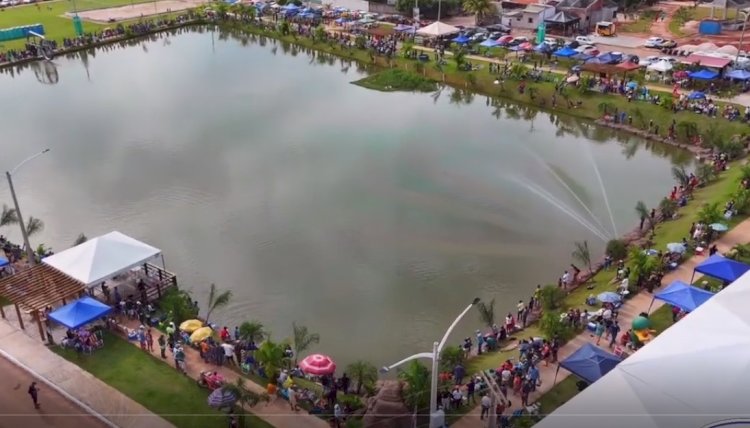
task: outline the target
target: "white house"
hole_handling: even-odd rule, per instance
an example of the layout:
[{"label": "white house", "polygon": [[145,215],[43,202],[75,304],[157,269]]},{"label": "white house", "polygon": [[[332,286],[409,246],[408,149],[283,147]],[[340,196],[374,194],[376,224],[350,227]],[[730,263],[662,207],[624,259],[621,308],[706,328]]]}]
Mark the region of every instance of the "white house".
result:
[{"label": "white house", "polygon": [[537,28],[545,19],[548,19],[555,15],[556,11],[553,5],[537,4],[530,4],[523,9],[505,13],[502,18],[502,23],[513,28],[532,30]]}]

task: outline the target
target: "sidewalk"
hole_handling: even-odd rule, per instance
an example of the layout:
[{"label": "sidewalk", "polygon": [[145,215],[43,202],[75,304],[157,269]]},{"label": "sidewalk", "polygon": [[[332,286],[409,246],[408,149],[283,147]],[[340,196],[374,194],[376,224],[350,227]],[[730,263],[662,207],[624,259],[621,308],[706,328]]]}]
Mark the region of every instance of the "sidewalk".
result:
[{"label": "sidewalk", "polygon": [[[652,295],[644,291],[625,303],[621,309],[618,318],[620,326],[624,330],[630,327],[632,320],[642,312],[647,312],[652,302]],[[720,253],[725,253],[736,245],[750,241],[750,219],[746,219],[715,242]],[[665,275],[662,281],[662,288],[678,279],[690,284],[694,268],[708,256],[694,256],[684,262],[675,270]],[[539,366],[542,384],[538,389],[529,396],[529,403],[534,402],[553,387],[553,382],[557,368],[557,364],[550,364],[547,368],[542,363]],[[596,344],[595,338],[589,331],[584,331],[563,346],[558,353],[559,360],[563,360],[586,343]],[[454,428],[473,428],[481,426],[480,415],[480,409],[478,406],[450,426]],[[520,403],[520,397],[509,395],[510,401],[514,404],[505,414],[521,408]],[[557,376],[557,382],[561,381],[571,374],[565,370],[560,370]],[[660,301],[654,301],[651,311],[656,310],[664,304]],[[601,345],[605,350],[609,342],[602,340]],[[693,282],[703,276],[696,272]]]},{"label": "sidewalk", "polygon": [[[323,428],[330,427],[330,424],[320,418],[309,414],[304,409],[297,412],[292,412],[287,401],[281,398],[273,399],[267,404],[262,402],[255,406],[246,409],[277,428]],[[201,371],[207,370],[219,372],[227,382],[233,383],[241,376],[236,372],[225,366],[220,367],[205,363],[200,357],[199,352],[192,348],[185,346],[186,368],[188,375],[192,378],[198,380]],[[151,353],[155,358],[169,365],[169,369],[175,370],[172,352],[166,351],[167,359],[161,359],[159,349],[155,342],[154,352]],[[245,378],[245,385],[249,390],[258,394],[265,393],[265,388],[255,383],[249,379]],[[123,324],[131,329],[136,329],[140,326],[137,320],[128,320]],[[132,345],[140,348],[138,343],[130,341]]]},{"label": "sidewalk", "polygon": [[0,349],[25,365],[35,374],[58,387],[103,416],[113,424],[120,427],[137,428],[173,428],[172,424],[152,413],[142,406],[75,365],[49,350],[43,343],[30,337],[6,322],[0,322]]}]

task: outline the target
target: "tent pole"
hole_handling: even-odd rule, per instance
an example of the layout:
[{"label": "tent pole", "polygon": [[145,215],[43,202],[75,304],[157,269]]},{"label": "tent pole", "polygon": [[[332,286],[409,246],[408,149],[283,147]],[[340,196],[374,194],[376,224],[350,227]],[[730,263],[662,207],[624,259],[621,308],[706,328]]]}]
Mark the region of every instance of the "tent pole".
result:
[{"label": "tent pole", "polygon": [[161,255],[162,267],[165,271],[166,270],[165,261],[164,255],[162,253]]},{"label": "tent pole", "polygon": [[556,379],[558,375],[560,369],[560,365],[558,362],[557,368],[555,372],[555,375],[553,381],[553,386],[556,385]]},{"label": "tent pole", "polygon": [[692,275],[691,274],[691,279],[690,284],[693,284],[694,280],[695,273],[695,269],[694,268]]},{"label": "tent pole", "polygon": [[651,309],[654,302],[655,298],[652,298],[652,300],[648,308],[647,313],[651,314],[650,313]]}]

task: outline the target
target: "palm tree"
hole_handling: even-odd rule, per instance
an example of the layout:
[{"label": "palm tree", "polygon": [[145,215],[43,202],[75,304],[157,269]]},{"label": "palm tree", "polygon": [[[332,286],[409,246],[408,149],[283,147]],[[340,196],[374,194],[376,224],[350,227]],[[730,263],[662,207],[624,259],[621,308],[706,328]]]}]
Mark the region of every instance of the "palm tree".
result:
[{"label": "palm tree", "polygon": [[275,382],[278,376],[279,370],[284,366],[285,354],[283,347],[279,344],[274,342],[269,338],[261,344],[259,348],[256,352],[256,358],[258,362],[263,369],[270,383],[271,382]]},{"label": "palm tree", "polygon": [[666,197],[662,199],[659,205],[659,209],[662,215],[662,219],[670,219],[674,216],[676,212],[678,207],[676,201]]},{"label": "palm tree", "polygon": [[261,322],[253,320],[254,321],[246,321],[240,324],[239,329],[241,339],[246,341],[250,341],[255,343],[259,343],[268,335],[264,328],[263,324]]},{"label": "palm tree", "polygon": [[591,254],[588,246],[587,239],[582,242],[574,242],[575,249],[572,253],[572,257],[576,260],[587,266],[590,272],[594,272],[591,265]]},{"label": "palm tree", "polygon": [[15,208],[10,208],[4,203],[2,207],[2,211],[0,214],[0,227],[18,223],[18,217]]},{"label": "palm tree", "polygon": [[242,407],[247,406],[251,407],[257,404],[261,400],[261,396],[259,394],[255,393],[248,389],[245,383],[245,378],[238,376],[235,382],[225,383],[222,387],[224,390],[229,392],[236,397],[236,404],[238,404]]},{"label": "palm tree", "polygon": [[605,115],[608,115],[610,111],[614,111],[616,107],[611,103],[605,101],[598,104],[598,110]]},{"label": "palm tree", "polygon": [[490,15],[494,12],[496,12],[495,6],[493,4],[490,0],[463,0],[463,7],[464,11],[471,13],[475,15],[475,25],[478,25],[482,22],[484,18]]},{"label": "palm tree", "polygon": [[346,370],[350,377],[357,382],[356,394],[360,396],[362,387],[364,386],[373,387],[378,377],[378,369],[372,364],[362,360],[358,360],[348,365]]},{"label": "palm tree", "polygon": [[696,123],[691,121],[680,121],[676,126],[678,134],[682,135],[686,141],[686,142],[690,143],[692,139],[698,132],[698,128]]},{"label": "palm tree", "polygon": [[701,183],[702,184],[708,184],[716,178],[716,172],[713,166],[705,163],[701,163],[696,169],[695,174]]},{"label": "palm tree", "polygon": [[724,218],[720,207],[718,202],[710,204],[708,203],[704,203],[701,208],[697,215],[699,221],[707,225],[708,225],[722,221]]},{"label": "palm tree", "polygon": [[220,308],[225,307],[230,301],[232,297],[232,290],[226,290],[220,293],[217,292],[216,284],[212,283],[210,287],[208,302],[208,311],[206,315],[205,322],[207,324],[209,323],[209,319],[213,311]]},{"label": "palm tree", "polygon": [[295,366],[297,363],[297,359],[300,354],[309,348],[312,344],[318,344],[320,340],[320,335],[317,333],[310,333],[307,327],[302,325],[298,325],[293,321],[293,334],[294,332],[293,344],[295,352]]},{"label": "palm tree", "polygon": [[683,166],[673,166],[671,171],[673,177],[683,189],[687,189],[689,187],[690,177],[688,173]]},{"label": "palm tree", "polygon": [[73,243],[73,246],[77,246],[87,241],[88,239],[84,233],[80,233]]},{"label": "palm tree", "polygon": [[41,220],[32,216],[30,216],[26,225],[27,233],[29,237],[36,234],[40,232],[44,229],[44,222]]},{"label": "palm tree", "polygon": [[495,323],[495,313],[494,308],[495,304],[495,300],[494,298],[487,304],[481,300],[477,305],[477,310],[479,311],[479,315],[480,319],[486,326],[491,328]]},{"label": "palm tree", "polygon": [[422,409],[427,408],[429,404],[430,388],[430,371],[422,364],[416,360],[412,360],[398,376],[400,380],[407,384],[406,388],[402,389],[402,398],[408,407]]},{"label": "palm tree", "polygon": [[640,219],[644,219],[648,222],[648,226],[653,235],[654,229],[654,219],[652,219],[649,210],[643,201],[638,201],[635,207],[635,210]]}]

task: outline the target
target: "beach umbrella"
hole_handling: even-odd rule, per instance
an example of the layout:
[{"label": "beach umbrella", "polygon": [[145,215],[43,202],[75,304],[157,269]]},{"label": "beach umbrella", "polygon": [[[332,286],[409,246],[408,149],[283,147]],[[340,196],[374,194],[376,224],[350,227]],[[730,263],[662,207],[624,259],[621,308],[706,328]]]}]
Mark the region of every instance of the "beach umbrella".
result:
[{"label": "beach umbrella", "polygon": [[191,343],[198,343],[204,340],[213,335],[213,330],[209,327],[201,327],[196,330],[192,333],[190,337]]},{"label": "beach umbrella", "polygon": [[634,81],[631,81],[626,84],[626,88],[634,90],[638,87],[638,83]]},{"label": "beach umbrella", "polygon": [[688,95],[688,99],[693,100],[701,99],[705,99],[707,97],[706,96],[703,92],[695,91],[693,92],[692,92]]},{"label": "beach umbrella", "polygon": [[237,400],[237,398],[234,393],[223,388],[218,388],[211,393],[208,397],[208,404],[210,407],[217,408],[230,407],[234,405]]},{"label": "beach umbrella", "polygon": [[336,363],[328,356],[320,354],[313,354],[306,357],[299,363],[299,367],[305,374],[316,375],[326,375],[333,374],[336,369]]},{"label": "beach umbrella", "polygon": [[197,330],[201,328],[203,326],[203,322],[199,320],[195,319],[191,319],[193,320],[187,320],[181,323],[179,327],[179,330],[184,331],[188,333],[192,333]]},{"label": "beach umbrella", "polygon": [[618,294],[613,292],[602,292],[604,293],[600,293],[597,297],[597,301],[598,300],[603,303],[615,303],[621,301],[622,297]]},{"label": "beach umbrella", "polygon": [[711,229],[718,232],[724,232],[728,230],[728,226],[726,224],[718,223],[714,223],[710,225],[710,227]]},{"label": "beach umbrella", "polygon": [[680,243],[670,243],[666,245],[668,252],[682,254],[686,252],[686,248],[684,244]]}]

